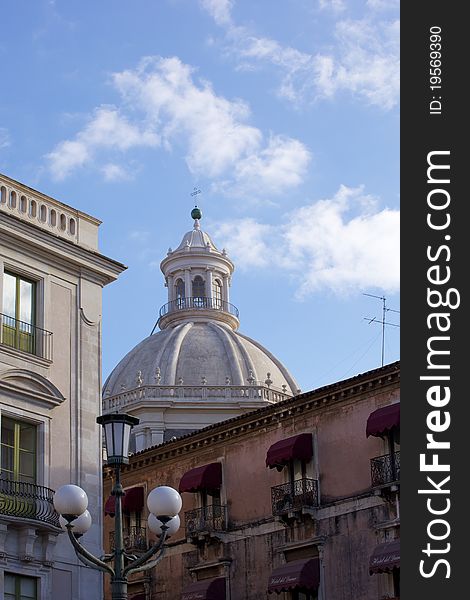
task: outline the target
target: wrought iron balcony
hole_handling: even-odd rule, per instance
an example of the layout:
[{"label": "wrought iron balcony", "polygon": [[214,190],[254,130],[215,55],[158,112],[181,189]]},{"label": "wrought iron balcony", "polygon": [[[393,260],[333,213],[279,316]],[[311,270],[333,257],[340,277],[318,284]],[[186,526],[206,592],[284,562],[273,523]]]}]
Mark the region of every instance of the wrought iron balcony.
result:
[{"label": "wrought iron balcony", "polygon": [[190,537],[202,533],[209,532],[207,533],[225,531],[227,527],[227,511],[225,505],[213,505],[202,508],[191,510],[185,512],[185,527],[186,537]]},{"label": "wrought iron balcony", "polygon": [[400,482],[400,451],[385,455],[371,459],[371,475],[372,487],[378,487]]},{"label": "wrought iron balcony", "polygon": [[24,352],[38,356],[47,360],[52,360],[52,333],[26,322],[21,321],[5,314],[0,314],[0,344],[8,346]]},{"label": "wrought iron balcony", "polygon": [[238,319],[239,315],[238,309],[232,304],[217,298],[203,297],[187,297],[185,298],[179,298],[168,303],[161,307],[159,314],[159,320],[165,316],[176,311],[198,309],[205,309],[216,310],[226,312],[234,316]]},{"label": "wrought iron balcony", "polygon": [[271,488],[272,512],[273,516],[282,516],[292,512],[298,512],[305,508],[310,509],[316,508],[319,504],[318,489],[318,481],[306,478],[297,480],[284,484],[276,486]]},{"label": "wrought iron balcony", "polygon": [[11,480],[0,476],[0,516],[9,516],[33,520],[46,523],[56,527],[60,527],[58,514],[55,510],[53,504],[53,497],[54,491],[48,488],[28,483]]},{"label": "wrought iron balcony", "polygon": [[[123,529],[123,538],[125,550],[131,552],[143,552],[147,551],[149,547],[147,539],[146,528],[132,526],[132,527]],[[111,531],[109,535],[110,550],[114,552],[115,546],[115,532]]]}]

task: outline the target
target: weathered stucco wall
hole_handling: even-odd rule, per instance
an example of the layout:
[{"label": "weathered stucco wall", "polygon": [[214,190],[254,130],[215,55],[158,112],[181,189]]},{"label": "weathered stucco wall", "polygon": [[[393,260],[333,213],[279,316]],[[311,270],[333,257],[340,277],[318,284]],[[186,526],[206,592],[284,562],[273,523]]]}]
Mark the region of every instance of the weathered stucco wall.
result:
[{"label": "weathered stucco wall", "polygon": [[[256,600],[274,597],[266,592],[271,570],[289,559],[320,556],[322,573],[319,600],[376,600],[390,591],[390,575],[369,575],[369,558],[375,546],[383,540],[389,523],[394,536],[398,533],[399,522],[395,510],[396,496],[386,497],[371,489],[370,459],[385,453],[384,442],[379,438],[366,438],[365,429],[368,416],[378,407],[399,401],[399,365],[395,364],[339,384],[333,389],[308,393],[288,401],[215,426],[135,455],[124,470],[123,481],[125,488],[144,484],[147,492],[157,485],[168,485],[178,488],[181,477],[190,469],[217,461],[222,462],[223,480],[220,499],[227,504],[229,526],[216,536],[197,542],[188,542],[185,537],[183,513],[197,507],[197,493],[183,493],[182,528],[170,541],[168,555],[153,572],[147,584],[151,599],[178,600],[184,587],[194,579],[224,576],[230,580],[229,588],[231,600]],[[287,470],[266,469],[265,461],[268,448],[277,441],[305,432],[313,433],[314,453],[308,476],[319,479],[321,492],[320,505],[311,515],[302,515],[286,524],[272,515],[271,487],[287,482]],[[113,527],[112,518],[105,517],[105,541]],[[105,476],[105,499],[111,490],[111,479]]]}]

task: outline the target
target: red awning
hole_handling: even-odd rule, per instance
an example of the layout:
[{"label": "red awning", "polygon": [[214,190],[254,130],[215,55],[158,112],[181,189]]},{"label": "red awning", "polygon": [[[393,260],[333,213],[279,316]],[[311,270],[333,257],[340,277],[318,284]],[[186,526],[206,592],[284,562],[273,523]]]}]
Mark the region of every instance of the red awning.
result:
[{"label": "red awning", "polygon": [[123,511],[128,513],[141,511],[144,506],[144,489],[141,485],[137,487],[131,488],[125,491],[125,495],[123,499]]},{"label": "red awning", "polygon": [[[139,486],[125,490],[125,495],[122,501],[122,509],[124,513],[137,512],[141,510],[144,506],[144,491],[143,487]],[[115,516],[115,497],[111,495],[106,501],[104,511],[105,515]]]},{"label": "red awning", "polygon": [[369,570],[370,574],[388,572],[390,572],[394,569],[400,567],[400,540],[398,539],[390,542],[379,544],[374,550],[370,558]]},{"label": "red awning", "polygon": [[110,516],[114,517],[115,513],[115,497],[111,495],[107,499],[105,504],[104,513],[106,515],[110,515]]},{"label": "red awning", "polygon": [[225,578],[222,578],[202,580],[191,584],[183,590],[181,600],[226,600],[226,589]]},{"label": "red awning", "polygon": [[309,591],[314,591],[318,589],[320,580],[320,574],[319,557],[314,558],[289,562],[274,570],[270,577],[268,585],[268,593],[276,592],[278,594],[284,591],[288,591],[297,589]]},{"label": "red awning", "polygon": [[184,474],[180,481],[179,488],[179,492],[196,492],[200,490],[216,490],[220,488],[222,483],[222,467],[220,462],[215,462],[190,470]]},{"label": "red awning", "polygon": [[266,458],[266,466],[270,468],[276,467],[280,469],[284,467],[290,460],[295,459],[309,461],[313,454],[312,435],[309,433],[304,433],[292,437],[281,440],[272,445],[268,450]]},{"label": "red awning", "polygon": [[380,408],[371,413],[367,421],[366,432],[366,436],[382,436],[395,427],[400,427],[400,402]]}]

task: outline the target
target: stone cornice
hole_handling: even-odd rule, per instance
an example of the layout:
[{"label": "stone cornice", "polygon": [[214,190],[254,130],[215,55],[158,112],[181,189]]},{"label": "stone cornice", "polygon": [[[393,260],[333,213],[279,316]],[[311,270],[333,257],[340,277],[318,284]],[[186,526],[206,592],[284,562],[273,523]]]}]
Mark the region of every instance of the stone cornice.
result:
[{"label": "stone cornice", "polygon": [[270,405],[241,416],[214,424],[180,438],[140,452],[130,457],[129,464],[122,467],[124,472],[144,468],[148,465],[167,460],[176,459],[186,454],[199,451],[204,448],[208,448],[211,444],[224,441],[255,432],[262,428],[273,426],[294,416],[299,416],[308,411],[312,410],[319,411],[337,404],[348,402],[362,395],[384,390],[391,386],[397,386],[400,380],[400,363],[396,362],[391,364],[356,376],[352,378],[301,394],[275,404]]},{"label": "stone cornice", "polygon": [[43,257],[50,263],[52,255],[58,264],[69,269],[73,267],[80,273],[85,275],[89,273],[98,278],[101,284],[105,285],[115,280],[127,267],[121,263],[105,256],[96,251],[86,248],[34,226],[18,218],[14,215],[0,212],[0,231],[2,235],[2,243],[16,249],[21,246],[30,252]]},{"label": "stone cornice", "polygon": [[7,175],[0,173],[0,176],[4,183],[24,191],[35,198],[42,200],[53,205],[58,208],[63,208],[73,213],[78,217],[82,218],[98,226],[102,223],[99,219],[77,209],[41,192],[7,176]]}]

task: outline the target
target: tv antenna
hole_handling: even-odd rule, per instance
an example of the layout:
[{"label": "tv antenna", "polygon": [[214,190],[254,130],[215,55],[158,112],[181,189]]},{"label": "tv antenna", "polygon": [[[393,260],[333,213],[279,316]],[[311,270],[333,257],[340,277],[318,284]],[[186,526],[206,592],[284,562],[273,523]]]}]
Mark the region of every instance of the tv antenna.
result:
[{"label": "tv antenna", "polygon": [[378,299],[382,302],[382,320],[379,320],[375,317],[364,317],[364,320],[368,320],[369,324],[374,323],[379,323],[382,327],[382,332],[381,355],[381,366],[385,365],[384,364],[384,359],[385,337],[385,326],[400,327],[397,323],[391,323],[386,321],[386,313],[389,312],[400,313],[400,311],[392,309],[387,307],[386,300],[386,296],[379,296],[367,293],[363,293],[363,295]]}]

